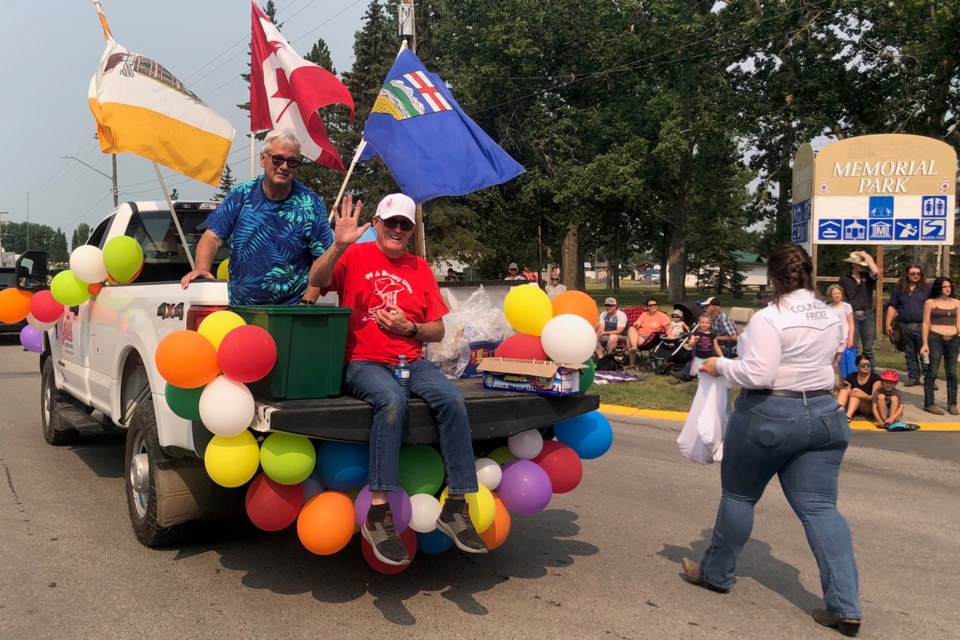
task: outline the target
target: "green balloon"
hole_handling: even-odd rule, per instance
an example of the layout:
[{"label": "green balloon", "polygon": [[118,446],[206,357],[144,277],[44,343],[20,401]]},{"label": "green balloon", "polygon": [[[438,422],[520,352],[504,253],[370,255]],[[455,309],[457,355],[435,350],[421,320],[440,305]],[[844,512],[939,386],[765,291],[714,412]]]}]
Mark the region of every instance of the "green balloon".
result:
[{"label": "green balloon", "polygon": [[439,491],[444,479],[444,470],[443,461],[438,451],[432,447],[425,445],[412,445],[401,448],[399,459],[399,482],[401,486],[410,496],[423,493],[432,495]]},{"label": "green balloon", "polygon": [[50,291],[56,301],[67,307],[81,304],[90,298],[90,294],[88,290],[88,284],[80,280],[69,270],[65,270],[55,275],[51,282]]},{"label": "green balloon", "polygon": [[310,439],[305,436],[276,432],[268,436],[261,445],[260,456],[261,466],[268,477],[279,484],[288,485],[298,484],[308,478],[316,466],[316,451]]},{"label": "green balloon", "polygon": [[508,462],[516,459],[516,456],[511,452],[507,446],[503,446],[495,449],[488,453],[485,457],[492,459],[499,464],[502,465]]},{"label": "green balloon", "polygon": [[139,243],[134,239],[128,236],[120,236],[112,239],[106,243],[103,249],[103,261],[110,276],[119,283],[127,283],[136,277],[143,265],[143,250]]},{"label": "green balloon", "polygon": [[184,389],[167,383],[165,389],[165,395],[167,403],[172,412],[182,418],[189,420],[201,421],[199,406],[200,397],[202,392],[205,387],[200,387],[192,389]]},{"label": "green balloon", "polygon": [[596,363],[591,359],[589,359],[582,364],[586,365],[586,368],[581,370],[579,385],[580,392],[586,392],[591,387],[594,382],[596,369]]}]

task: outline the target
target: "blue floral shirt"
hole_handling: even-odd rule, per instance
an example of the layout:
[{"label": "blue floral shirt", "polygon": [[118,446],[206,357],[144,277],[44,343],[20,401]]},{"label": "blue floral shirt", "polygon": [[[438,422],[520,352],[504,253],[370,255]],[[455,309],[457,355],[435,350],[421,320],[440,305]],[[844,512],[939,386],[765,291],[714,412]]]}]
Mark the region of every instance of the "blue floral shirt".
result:
[{"label": "blue floral shirt", "polygon": [[307,286],[309,269],[314,259],[322,254],[333,243],[334,237],[328,222],[326,209],[318,195],[298,181],[293,181],[290,194],[283,201],[274,201],[267,198],[261,186],[262,176],[235,186],[207,221],[207,227],[222,240],[231,239],[228,288],[230,305],[270,305],[293,304],[301,299]]}]

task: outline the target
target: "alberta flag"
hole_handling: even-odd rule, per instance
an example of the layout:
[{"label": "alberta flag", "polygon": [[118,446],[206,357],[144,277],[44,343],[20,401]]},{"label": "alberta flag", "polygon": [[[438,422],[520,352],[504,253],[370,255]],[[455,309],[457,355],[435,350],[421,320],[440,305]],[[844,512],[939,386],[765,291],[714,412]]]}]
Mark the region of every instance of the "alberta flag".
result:
[{"label": "alberta flag", "polygon": [[525,170],[465,114],[439,76],[428,71],[412,51],[404,49],[397,58],[387,77],[365,126],[364,136],[367,146],[360,157],[361,161],[380,155],[404,193],[418,203],[443,195],[458,196],[508,181]]}]

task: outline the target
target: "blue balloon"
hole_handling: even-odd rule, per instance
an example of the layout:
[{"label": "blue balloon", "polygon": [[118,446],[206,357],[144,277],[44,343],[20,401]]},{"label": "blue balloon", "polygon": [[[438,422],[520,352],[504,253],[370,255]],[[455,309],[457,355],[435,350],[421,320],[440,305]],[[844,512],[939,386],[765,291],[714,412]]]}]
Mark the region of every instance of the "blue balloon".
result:
[{"label": "blue balloon", "polygon": [[613,432],[609,422],[599,411],[593,411],[572,419],[555,424],[554,429],[557,440],[573,448],[581,459],[594,459],[603,455],[610,448],[613,438]]},{"label": "blue balloon", "polygon": [[376,240],[377,234],[372,226],[365,231],[356,241],[356,243],[372,242]]},{"label": "blue balloon", "polygon": [[365,443],[351,443],[332,441],[323,441],[319,447],[317,457],[317,469],[320,483],[327,489],[332,490],[345,491],[363,486],[368,482],[369,446]]},{"label": "blue balloon", "polygon": [[417,533],[417,551],[428,554],[435,555],[440,554],[448,550],[453,544],[452,539],[438,529],[428,533]]}]

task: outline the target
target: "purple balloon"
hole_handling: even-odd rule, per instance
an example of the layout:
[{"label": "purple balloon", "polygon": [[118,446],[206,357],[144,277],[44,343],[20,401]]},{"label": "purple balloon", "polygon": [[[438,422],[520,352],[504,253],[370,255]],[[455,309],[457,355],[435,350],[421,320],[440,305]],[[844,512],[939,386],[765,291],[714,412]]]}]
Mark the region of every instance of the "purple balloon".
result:
[{"label": "purple balloon", "polygon": [[506,508],[512,513],[516,513],[520,515],[534,515],[542,511],[548,504],[552,495],[552,483],[547,473],[537,464],[529,460],[517,460],[503,466],[503,476],[497,491]]},{"label": "purple balloon", "polygon": [[[403,533],[409,526],[412,516],[412,505],[409,497],[403,488],[388,492],[388,503],[398,533]],[[355,516],[358,526],[362,526],[366,521],[367,515],[371,506],[372,496],[369,485],[365,485],[358,493],[355,502]]]},{"label": "purple balloon", "polygon": [[38,353],[42,353],[43,349],[43,332],[27,324],[20,332],[20,341],[24,348],[32,352]]}]

